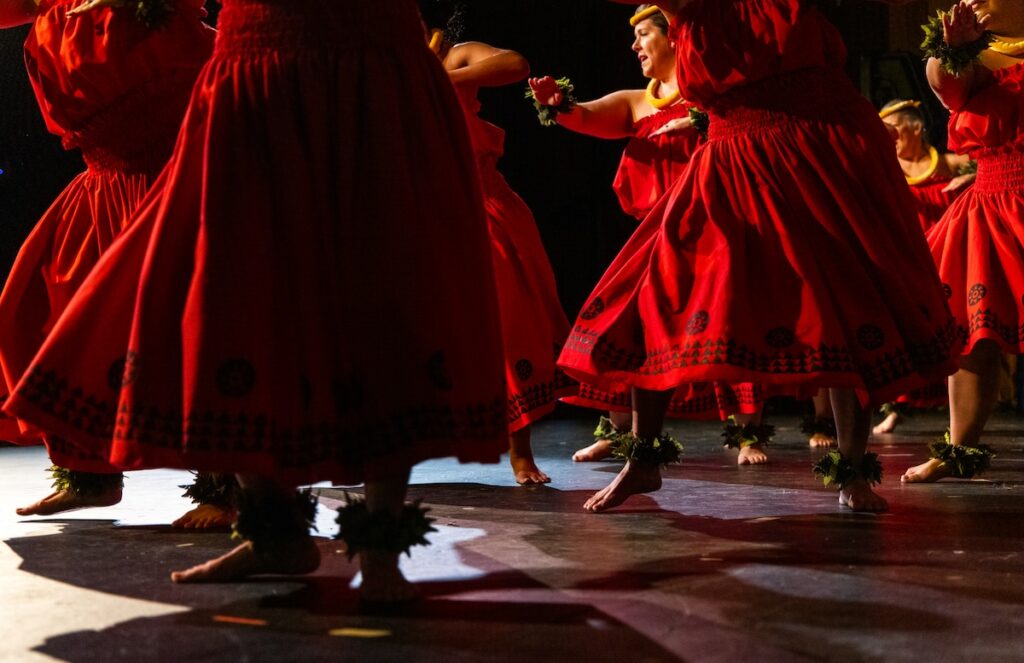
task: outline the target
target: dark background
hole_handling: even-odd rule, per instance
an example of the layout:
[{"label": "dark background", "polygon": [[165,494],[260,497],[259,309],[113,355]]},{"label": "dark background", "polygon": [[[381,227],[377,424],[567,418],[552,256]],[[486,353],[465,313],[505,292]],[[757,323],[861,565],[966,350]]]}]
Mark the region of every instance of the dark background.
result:
[{"label": "dark background", "polygon": [[[507,130],[506,156],[500,165],[508,180],[533,209],[559,283],[560,296],[571,318],[637,223],[621,213],[610,186],[623,144],[574,135],[560,128],[540,128],[531,106],[523,97],[524,85],[482,92],[483,116]],[[627,21],[633,8],[589,0],[468,0],[463,39],[479,40],[521,52],[530,60],[534,74],[571,75],[581,99],[593,98],[617,89],[645,86],[635,55],[631,52],[632,31]],[[63,152],[58,139],[46,132],[25,74],[21,49],[28,27],[0,31],[0,188],[0,267],[5,275],[19,247],[42,212],[83,165],[78,154]],[[932,99],[916,72],[921,70],[920,55],[913,49],[920,40],[919,26],[933,1],[894,10],[876,3],[828,1],[818,3],[843,33],[850,51],[848,73],[878,105],[897,95]],[[940,145],[944,118],[934,101],[930,110]],[[380,38],[387,40],[387,25],[380,25]],[[211,19],[215,21],[217,4],[210,1]]]}]

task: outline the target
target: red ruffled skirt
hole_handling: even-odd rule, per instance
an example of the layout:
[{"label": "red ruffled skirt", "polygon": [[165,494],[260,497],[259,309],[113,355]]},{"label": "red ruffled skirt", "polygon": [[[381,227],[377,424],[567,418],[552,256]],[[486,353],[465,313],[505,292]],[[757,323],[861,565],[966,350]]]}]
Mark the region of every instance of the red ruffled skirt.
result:
[{"label": "red ruffled skirt", "polygon": [[[214,55],[199,77],[174,154],[129,231],[108,251],[70,306],[7,404],[7,409],[62,438],[58,462],[85,471],[103,461],[124,469],[167,467],[264,474],[295,483],[331,480],[349,484],[382,475],[427,458],[453,455],[464,461],[497,461],[508,445],[500,331],[482,199],[464,120],[446,74],[424,44],[416,7],[407,0],[358,3],[329,0],[225,0]],[[372,25],[388,25],[389,39],[381,40]]]},{"label": "red ruffled skirt", "polygon": [[686,173],[654,209],[603,277],[576,323],[559,361],[570,375],[604,389],[619,383],[652,390],[668,390],[684,383],[713,381],[787,386],[852,388],[864,403],[883,402],[954,372],[957,343],[954,326],[888,137],[875,112],[838,71],[803,70],[733,90],[716,104],[709,143],[695,154]]},{"label": "red ruffled skirt", "polygon": [[1014,151],[979,157],[977,178],[972,188],[958,198],[928,235],[928,241],[956,322],[964,353],[969,353],[979,339],[989,339],[999,344],[1003,351],[1012,354],[1024,354],[1024,222],[1024,152]]},{"label": "red ruffled skirt", "polygon": [[510,431],[520,430],[550,413],[559,398],[577,393],[575,385],[555,363],[569,331],[569,323],[558,299],[555,279],[532,214],[526,204],[510,187],[497,169],[493,159],[483,158],[479,164],[489,225],[505,356],[505,373],[508,390],[507,412]]},{"label": "red ruffled skirt", "polygon": [[[147,190],[151,179],[148,175],[93,167],[74,178],[42,217],[21,248],[0,296],[0,365],[3,371],[3,380],[0,384],[0,399],[5,400],[25,372],[59,317],[102,254],[127,225]],[[0,439],[21,444],[37,444],[42,442],[40,431],[13,418],[0,417]]]}]

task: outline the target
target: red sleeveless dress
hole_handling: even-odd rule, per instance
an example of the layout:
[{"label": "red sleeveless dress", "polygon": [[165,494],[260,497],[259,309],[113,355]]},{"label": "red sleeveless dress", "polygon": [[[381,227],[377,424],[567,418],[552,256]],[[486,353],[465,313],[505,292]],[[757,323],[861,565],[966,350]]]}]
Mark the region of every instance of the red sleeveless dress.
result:
[{"label": "red sleeveless dress", "polygon": [[928,235],[928,240],[967,354],[979,339],[989,339],[999,344],[1005,353],[1019,354],[1024,352],[1024,193],[1024,62],[994,72],[991,84],[980,90],[961,108],[953,109],[949,125],[950,147],[959,153],[971,155],[978,163],[977,177],[971,189],[958,198]]},{"label": "red sleeveless dress", "polygon": [[666,390],[687,382],[715,381],[855,389],[864,404],[885,401],[954,372],[958,339],[889,137],[872,106],[859,95],[840,69],[846,55],[839,34],[811,4],[794,0],[692,0],[673,21],[681,92],[711,114],[709,144],[697,151],[684,174],[654,208],[599,283],[577,322],[559,361],[571,376],[603,386],[624,383],[651,390]]},{"label": "red sleeveless dress", "polygon": [[[263,474],[298,484],[326,480],[352,484],[428,458],[453,455],[463,460],[497,462],[508,444],[500,330],[480,187],[461,110],[446,73],[424,43],[421,23],[413,1],[341,2],[334,0],[224,0],[213,57],[200,74],[172,157],[130,228],[101,259],[7,403],[8,410],[63,438],[60,462],[85,470],[98,458],[124,470],[163,467]],[[378,25],[387,25],[388,39],[380,39]]]},{"label": "red sleeveless dress", "polygon": [[[625,148],[613,185],[624,212],[642,220],[683,173],[691,157],[701,143],[699,132],[695,130],[650,136],[672,119],[687,117],[692,106],[681,103],[640,119],[634,123],[634,134]],[[674,418],[701,419],[723,419],[733,414],[755,414],[763,404],[762,390],[758,385],[699,382],[681,385],[677,388],[668,408],[667,415]],[[631,385],[625,383],[602,389],[591,383],[580,383],[578,395],[562,399],[567,403],[588,408],[628,412],[632,409]],[[655,226],[647,226],[648,231],[653,231]]]},{"label": "red sleeveless dress", "polygon": [[[100,9],[69,20],[65,11],[82,3],[78,0],[43,0],[24,47],[28,73],[48,130],[61,137],[65,149],[81,149],[88,169],[73,179],[39,221],[21,249],[0,296],[0,364],[4,376],[0,384],[0,398],[6,400],[70,300],[101,255],[126,226],[153,179],[170,156],[195,78],[212,50],[214,31],[202,23],[202,0],[179,0],[167,24],[155,30],[144,27],[129,8]],[[0,439],[29,444],[40,441],[38,432],[10,418],[0,419]]]},{"label": "red sleeveless dress", "polygon": [[556,359],[569,332],[569,322],[558,299],[555,279],[533,216],[528,206],[509,186],[496,166],[504,151],[505,131],[479,117],[480,105],[475,90],[458,88],[458,92],[466,116],[470,136],[479,169],[491,243],[504,348],[508,423],[511,432],[520,430],[552,412],[559,398],[577,393],[576,385],[556,365]]}]

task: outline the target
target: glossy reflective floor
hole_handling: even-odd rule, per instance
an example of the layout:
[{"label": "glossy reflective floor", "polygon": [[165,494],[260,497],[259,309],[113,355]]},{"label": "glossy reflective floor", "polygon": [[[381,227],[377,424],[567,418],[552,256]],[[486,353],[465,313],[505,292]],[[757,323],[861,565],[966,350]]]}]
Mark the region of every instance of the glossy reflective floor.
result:
[{"label": "glossy reflective floor", "polygon": [[[425,600],[400,614],[365,614],[350,586],[359,581],[354,567],[331,539],[323,538],[324,566],[308,579],[262,578],[242,585],[174,586],[167,573],[212,557],[232,546],[227,533],[176,532],[165,525],[189,507],[177,485],[189,481],[186,473],[163,471],[130,475],[122,505],[49,518],[19,519],[12,509],[47,491],[46,458],[40,449],[0,449],[0,660],[435,661],[1024,661],[1024,434],[1024,419],[999,415],[986,438],[999,454],[986,479],[904,487],[897,481],[902,470],[924,458],[926,443],[945,427],[941,414],[916,415],[896,434],[874,440],[888,473],[882,490],[893,510],[885,516],[855,515],[838,508],[835,494],[815,485],[808,468],[820,453],[807,448],[794,417],[778,417],[779,435],[767,467],[737,468],[734,453],[721,450],[718,424],[675,424],[672,431],[687,443],[686,463],[667,472],[664,489],[602,516],[579,509],[586,496],[612,479],[617,463],[572,464],[570,452],[587,441],[594,422],[588,418],[551,421],[537,426],[534,443],[543,468],[554,477],[550,488],[515,487],[507,467],[431,462],[415,470],[413,494],[432,505],[439,533],[403,567],[420,584]],[[319,530],[329,537],[341,490],[322,489]]]}]

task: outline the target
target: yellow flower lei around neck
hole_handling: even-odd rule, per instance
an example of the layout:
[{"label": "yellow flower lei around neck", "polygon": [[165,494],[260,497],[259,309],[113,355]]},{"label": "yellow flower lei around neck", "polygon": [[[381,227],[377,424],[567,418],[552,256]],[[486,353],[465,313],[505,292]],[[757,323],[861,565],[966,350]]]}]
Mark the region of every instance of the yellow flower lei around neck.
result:
[{"label": "yellow flower lei around neck", "polygon": [[905,176],[909,186],[916,186],[925,182],[933,176],[937,170],[939,163],[939,154],[937,149],[933,146],[929,146],[929,153],[931,160],[929,167],[925,173],[915,177]]},{"label": "yellow flower lei around neck", "polygon": [[663,98],[656,98],[655,91],[660,82],[656,79],[652,79],[649,84],[645,92],[645,101],[657,110],[661,110],[674,104],[682,97],[678,89],[668,96]]},{"label": "yellow flower lei around neck", "polygon": [[989,47],[991,50],[1004,55],[1013,56],[1018,56],[1024,53],[1024,40],[1013,42],[1008,42],[998,38],[995,38],[992,42]]}]

